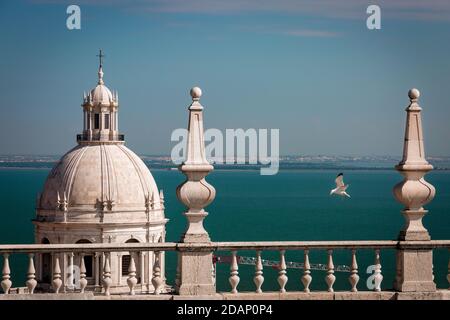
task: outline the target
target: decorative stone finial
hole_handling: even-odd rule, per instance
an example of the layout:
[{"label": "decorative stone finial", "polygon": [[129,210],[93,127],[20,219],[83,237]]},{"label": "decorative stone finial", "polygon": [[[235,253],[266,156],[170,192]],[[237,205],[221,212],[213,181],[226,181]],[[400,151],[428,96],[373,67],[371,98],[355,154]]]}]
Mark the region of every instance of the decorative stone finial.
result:
[{"label": "decorative stone finial", "polygon": [[100,65],[98,73],[98,84],[104,84],[103,77],[104,74],[102,70],[102,66]]},{"label": "decorative stone finial", "polygon": [[408,95],[411,100],[417,100],[420,96],[420,91],[418,89],[414,88],[413,88],[409,90]]},{"label": "decorative stone finial", "polygon": [[164,210],[165,208],[165,204],[163,203],[165,203],[163,190],[161,189],[159,194],[160,200],[160,206],[161,210]]},{"label": "decorative stone finial", "polygon": [[422,224],[422,218],[428,211],[422,207],[432,200],[435,194],[435,188],[423,179],[424,175],[429,171],[433,169],[432,165],[428,163],[425,157],[422,127],[421,116],[421,108],[417,102],[420,95],[419,89],[412,89],[407,93],[411,101],[406,109],[407,113],[407,117],[403,153],[403,158],[395,168],[404,176],[404,180],[395,186],[393,190],[395,198],[406,207],[402,211],[406,221],[405,225],[399,236],[400,240],[429,240],[430,236]]},{"label": "decorative stone finial", "polygon": [[59,191],[57,191],[57,200],[56,207],[59,211],[60,210],[61,204],[62,204],[60,196]]},{"label": "decorative stone finial", "polygon": [[63,193],[63,204],[62,211],[63,211],[67,212],[68,210],[68,200],[65,190]]},{"label": "decorative stone finial", "polygon": [[[186,160],[180,165],[179,169],[186,176],[186,180],[182,184],[177,187],[177,198],[185,205],[187,209],[184,213],[188,221],[186,230],[181,238],[181,242],[188,243],[188,247],[193,243],[197,243],[210,244],[210,238],[203,225],[203,220],[209,214],[203,209],[212,202],[215,197],[215,188],[205,181],[205,177],[213,168],[206,159],[205,152],[204,134],[203,125],[203,108],[199,101],[201,94],[201,89],[196,87],[191,90],[192,103],[189,107],[189,114],[188,135],[186,153]],[[216,294],[215,281],[211,271],[213,268],[213,256],[212,251],[198,252],[193,253],[188,250],[181,249],[178,253],[178,261],[176,287],[175,288],[179,295],[212,295]]]},{"label": "decorative stone finial", "polygon": [[194,87],[192,88],[191,88],[190,92],[191,98],[192,96],[193,101],[199,101],[201,96],[202,96],[202,90],[198,87]]},{"label": "decorative stone finial", "polygon": [[188,135],[186,153],[186,159],[179,168],[186,176],[186,181],[177,188],[177,197],[189,209],[184,213],[188,220],[188,226],[186,231],[182,238],[182,242],[209,242],[210,238],[203,226],[203,221],[207,214],[203,208],[212,202],[215,196],[215,189],[203,179],[214,167],[206,160],[203,125],[203,108],[199,102],[201,94],[201,88],[195,87],[190,90],[193,101],[189,108],[189,120]]}]

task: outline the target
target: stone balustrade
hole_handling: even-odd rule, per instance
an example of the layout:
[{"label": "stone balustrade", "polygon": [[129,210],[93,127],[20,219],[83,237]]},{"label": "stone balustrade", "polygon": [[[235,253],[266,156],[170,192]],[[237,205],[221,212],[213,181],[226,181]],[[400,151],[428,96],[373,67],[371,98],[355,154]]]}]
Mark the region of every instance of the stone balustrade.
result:
[{"label": "stone balustrade", "polygon": [[373,252],[374,258],[374,291],[381,292],[381,284],[383,280],[380,249],[405,250],[403,249],[416,250],[430,250],[440,248],[446,248],[450,249],[450,240],[437,241],[326,241],[297,242],[293,241],[269,242],[221,242],[215,244],[214,249],[218,251],[228,251],[231,253],[230,274],[229,281],[231,286],[230,293],[237,294],[239,281],[238,252],[251,250],[255,251],[256,258],[254,280],[256,293],[262,293],[262,285],[264,281],[261,253],[263,251],[278,251],[280,257],[278,265],[278,281],[280,288],[280,293],[286,293],[285,285],[288,281],[286,259],[285,260],[286,251],[303,251],[304,258],[303,263],[303,273],[301,280],[304,292],[309,293],[312,280],[309,253],[313,250],[317,250],[326,251],[327,255],[325,283],[326,283],[328,292],[334,292],[333,286],[336,280],[333,258],[333,252],[336,250],[348,250],[351,252],[350,269],[350,275],[347,280],[351,283],[349,291],[354,292],[358,291],[356,287],[359,280],[357,258],[357,251],[364,250],[369,250]]},{"label": "stone balustrade", "polygon": [[[62,295],[62,272],[59,258],[61,254],[79,255],[79,286],[74,292],[81,295],[93,289],[87,289],[86,270],[84,259],[85,255],[99,253],[104,257],[102,271],[102,292],[92,292],[98,297],[111,295],[111,266],[109,257],[112,252],[132,252],[148,251],[155,252],[155,258],[151,282],[155,290],[146,296],[162,295],[171,296],[178,294],[163,288],[164,282],[161,276],[160,256],[162,252],[173,251],[188,253],[201,256],[205,253],[214,254],[221,252],[228,252],[231,256],[229,279],[230,286],[229,295],[239,298],[250,292],[239,292],[240,276],[239,272],[238,253],[244,251],[253,251],[255,256],[254,289],[256,296],[267,293],[263,290],[265,282],[262,253],[267,252],[278,252],[279,258],[277,279],[280,294],[287,294],[286,285],[289,280],[298,283],[298,288],[291,293],[312,294],[310,287],[312,281],[326,283],[327,293],[335,293],[334,285],[336,278],[333,254],[339,250],[346,250],[350,252],[349,257],[350,274],[346,276],[349,282],[348,293],[358,293],[357,285],[359,280],[357,258],[360,251],[372,251],[375,268],[373,276],[375,285],[373,291],[380,292],[384,288],[392,288],[391,284],[382,285],[383,278],[382,271],[382,251],[387,250],[430,250],[442,248],[450,249],[450,240],[428,240],[424,241],[287,241],[265,242],[220,242],[198,243],[165,243],[85,244],[64,244],[0,245],[0,254],[3,258],[2,278],[1,285],[4,293],[8,294],[16,283],[11,277],[10,256],[17,254],[27,254],[28,260],[26,287],[24,291],[31,295],[35,293],[37,285],[34,263],[36,256],[45,253],[50,253],[54,258],[52,283],[52,293]],[[286,252],[303,252],[303,272],[300,279],[289,279],[286,262]],[[309,255],[311,251],[322,251],[327,253],[325,276],[321,279],[314,279],[311,274],[311,267]],[[135,256],[131,253],[127,282],[129,289],[128,295],[134,296],[137,283],[136,272]],[[450,281],[450,269],[446,280]]]},{"label": "stone balustrade", "polygon": [[[111,273],[112,267],[110,261],[110,256],[112,252],[130,252],[130,259],[127,282],[129,289],[129,294],[134,295],[136,286],[138,282],[135,258],[136,253],[146,251],[155,252],[155,257],[153,265],[151,267],[153,276],[150,281],[153,285],[155,294],[160,294],[163,290],[162,286],[164,282],[162,278],[160,260],[161,252],[167,251],[176,250],[176,243],[137,243],[111,244],[43,244],[21,245],[0,245],[0,253],[3,257],[3,264],[1,285],[4,293],[8,294],[13,284],[11,279],[10,258],[12,254],[17,254],[24,253],[28,254],[28,265],[26,286],[28,293],[33,294],[37,284],[34,264],[36,255],[49,254],[53,257],[52,269],[52,277],[51,284],[53,293],[59,294],[63,283],[62,279],[63,275],[62,271],[61,256],[65,254],[69,256],[69,274],[73,274],[74,266],[74,254],[78,255],[79,259],[79,264],[75,266],[79,269],[79,292],[84,293],[87,287],[85,256],[90,254],[96,257],[103,257],[102,262],[101,273],[103,293],[106,297],[110,295],[110,287],[112,286]],[[74,284],[74,279],[69,280],[69,286]]]},{"label": "stone balustrade", "polygon": [[[127,281],[129,297],[136,297],[136,287],[138,283],[135,253],[145,251],[154,253],[153,265],[146,266],[152,269],[152,278],[147,280],[153,289],[147,297],[178,296],[195,298],[200,296],[213,297],[220,296],[225,299],[259,299],[268,293],[264,291],[265,274],[263,252],[275,252],[279,255],[277,281],[280,289],[269,297],[281,299],[292,297],[297,300],[314,298],[310,283],[322,282],[327,288],[318,298],[328,299],[355,298],[362,297],[357,287],[359,281],[358,254],[362,251],[372,251],[374,270],[373,277],[374,283],[372,296],[366,295],[362,298],[393,299],[397,298],[440,299],[450,299],[450,289],[437,290],[433,270],[433,250],[438,249],[450,249],[450,240],[432,240],[421,219],[429,212],[423,207],[432,200],[436,192],[434,187],[423,178],[433,168],[425,158],[420,107],[418,101],[421,92],[412,88],[408,93],[410,102],[406,110],[407,114],[404,141],[403,158],[396,168],[404,179],[393,188],[395,198],[404,205],[402,212],[406,222],[396,241],[319,241],[237,242],[213,242],[202,223],[208,214],[205,209],[214,199],[216,190],[204,179],[213,168],[206,159],[203,129],[203,107],[200,103],[201,89],[195,86],[190,92],[192,101],[188,108],[189,115],[186,159],[179,168],[187,178],[177,189],[177,197],[186,206],[184,214],[187,220],[187,227],[178,243],[67,244],[0,245],[0,253],[3,257],[2,282],[3,298],[7,296],[15,282],[11,277],[10,256],[19,253],[28,255],[27,279],[25,283],[30,298],[34,295],[38,285],[35,272],[35,257],[44,254],[52,254],[52,290],[59,298],[63,284],[60,255],[68,255],[70,269],[74,269],[74,255],[79,256],[79,287],[77,294],[82,295],[88,290],[85,258],[86,254],[100,256],[101,292],[95,292],[96,297],[110,298],[118,293],[112,292],[111,270],[122,267],[111,265],[110,255],[114,252],[129,252],[128,276]],[[255,289],[251,292],[240,292],[239,287],[240,279],[238,254],[243,251],[253,251],[255,269],[253,279]],[[217,292],[214,262],[214,252],[226,252],[230,253],[229,292],[224,293]],[[335,290],[336,274],[335,251],[349,251],[349,286],[345,296]],[[303,273],[300,279],[289,280],[298,283],[297,289],[290,293],[286,288],[289,278],[286,256],[287,251],[303,253]],[[173,290],[168,287],[162,274],[161,254],[168,251],[177,251],[177,264]],[[393,284],[383,284],[383,253],[386,249],[396,252],[395,267],[395,280]],[[323,263],[325,273],[322,279],[313,278],[310,251],[326,251],[326,259]],[[450,264],[449,260],[447,279],[450,283]],[[141,262],[138,268],[144,268]]]}]

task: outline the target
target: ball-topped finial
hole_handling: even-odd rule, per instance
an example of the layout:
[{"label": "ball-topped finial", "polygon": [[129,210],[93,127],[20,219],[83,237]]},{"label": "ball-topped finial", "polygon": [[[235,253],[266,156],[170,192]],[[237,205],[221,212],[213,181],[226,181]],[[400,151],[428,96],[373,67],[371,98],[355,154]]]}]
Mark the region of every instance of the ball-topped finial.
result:
[{"label": "ball-topped finial", "polygon": [[420,96],[420,91],[418,89],[414,88],[413,88],[409,90],[408,95],[411,100],[417,100]]},{"label": "ball-topped finial", "polygon": [[190,94],[193,100],[199,100],[202,94],[202,90],[198,87],[194,87],[190,90]]}]

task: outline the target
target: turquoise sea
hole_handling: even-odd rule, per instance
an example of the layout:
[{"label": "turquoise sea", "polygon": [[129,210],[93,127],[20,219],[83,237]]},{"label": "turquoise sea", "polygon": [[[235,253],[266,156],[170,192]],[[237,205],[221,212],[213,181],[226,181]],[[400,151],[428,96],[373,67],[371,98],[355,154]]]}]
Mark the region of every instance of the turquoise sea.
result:
[{"label": "turquoise sea", "polygon": [[[213,241],[328,240],[394,240],[403,224],[400,204],[392,197],[392,188],[402,177],[394,170],[350,170],[345,173],[345,181],[351,185],[348,190],[353,198],[347,199],[329,196],[337,171],[333,170],[284,170],[273,176],[260,176],[259,171],[229,170],[216,170],[206,178],[217,190],[216,200],[207,208],[209,214],[204,223]],[[36,195],[41,189],[49,169],[39,169],[0,169],[0,201],[1,207],[0,244],[20,243],[34,243],[32,222]],[[436,198],[426,207],[431,211],[423,220],[433,239],[450,239],[450,171],[433,171],[425,178],[437,188]],[[164,189],[166,204],[166,215],[170,220],[167,226],[167,241],[177,241],[185,227],[185,218],[182,214],[184,208],[175,197],[175,187],[185,179],[180,172],[167,170],[151,170],[160,189]],[[440,288],[449,287],[446,278],[449,255],[447,250],[436,250],[434,257],[435,280]],[[382,289],[391,289],[394,276],[394,251],[384,249],[381,253],[382,272],[384,276]],[[373,263],[373,251],[363,250],[357,254],[360,278],[359,289],[366,289],[367,267]],[[26,260],[24,256],[12,256],[11,261],[14,286],[22,286],[25,280]],[[239,290],[253,290],[253,266],[241,265],[239,270],[241,278]],[[217,282],[219,290],[228,290],[229,265],[219,264],[217,268]],[[263,290],[277,290],[277,270],[265,268]],[[289,269],[287,290],[301,290],[301,270]],[[324,271],[313,271],[312,290],[325,289]],[[167,256],[166,270],[168,282],[172,284],[175,271],[175,256],[170,252]],[[350,251],[336,251],[334,255],[334,265],[350,265]],[[336,272],[335,290],[348,290],[348,273]],[[312,263],[326,263],[326,253],[322,251],[312,251],[310,257]],[[303,261],[302,252],[287,252],[286,261]],[[278,252],[263,252],[263,258],[277,260]],[[254,256],[254,252],[242,252],[241,255]]]}]

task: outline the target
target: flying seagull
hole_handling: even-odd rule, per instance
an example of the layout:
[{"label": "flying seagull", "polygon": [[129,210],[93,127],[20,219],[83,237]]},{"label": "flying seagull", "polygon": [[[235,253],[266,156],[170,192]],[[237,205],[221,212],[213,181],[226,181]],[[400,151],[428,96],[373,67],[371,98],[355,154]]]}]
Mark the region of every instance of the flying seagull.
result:
[{"label": "flying seagull", "polygon": [[343,173],[339,173],[336,178],[335,180],[336,184],[336,188],[331,190],[330,193],[330,195],[334,195],[333,194],[341,196],[345,196],[350,198],[350,195],[346,193],[346,189],[347,189],[349,185],[345,185],[343,179]]}]

